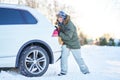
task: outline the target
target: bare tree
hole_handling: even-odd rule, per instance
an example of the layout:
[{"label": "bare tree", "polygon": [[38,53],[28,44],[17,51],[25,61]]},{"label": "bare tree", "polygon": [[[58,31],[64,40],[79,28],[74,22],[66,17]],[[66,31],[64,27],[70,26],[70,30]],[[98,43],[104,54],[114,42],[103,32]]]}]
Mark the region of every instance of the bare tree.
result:
[{"label": "bare tree", "polygon": [[18,4],[23,4],[23,1],[22,0],[18,0]]},{"label": "bare tree", "polygon": [[31,6],[29,7],[35,8],[39,7],[39,5],[38,0],[26,0],[26,5]]}]

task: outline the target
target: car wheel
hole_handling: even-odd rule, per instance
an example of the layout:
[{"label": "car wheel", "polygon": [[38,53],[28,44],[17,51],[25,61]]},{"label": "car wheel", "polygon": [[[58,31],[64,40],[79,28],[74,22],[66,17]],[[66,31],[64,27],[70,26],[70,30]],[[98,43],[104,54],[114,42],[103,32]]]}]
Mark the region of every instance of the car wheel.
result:
[{"label": "car wheel", "polygon": [[41,76],[47,71],[49,64],[49,58],[47,53],[42,47],[36,46],[33,46],[26,48],[22,53],[20,60],[20,64],[19,67],[20,73],[26,76],[30,77]]}]

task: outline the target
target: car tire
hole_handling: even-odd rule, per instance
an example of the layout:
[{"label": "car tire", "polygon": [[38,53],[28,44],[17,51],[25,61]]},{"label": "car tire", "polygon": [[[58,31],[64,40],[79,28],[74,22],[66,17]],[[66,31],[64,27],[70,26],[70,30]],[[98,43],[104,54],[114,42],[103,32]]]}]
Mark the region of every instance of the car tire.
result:
[{"label": "car tire", "polygon": [[27,47],[22,53],[20,60],[20,64],[19,67],[20,73],[28,77],[34,77],[41,76],[47,71],[49,64],[49,58],[47,52],[42,47],[38,46],[30,46],[32,47]]}]

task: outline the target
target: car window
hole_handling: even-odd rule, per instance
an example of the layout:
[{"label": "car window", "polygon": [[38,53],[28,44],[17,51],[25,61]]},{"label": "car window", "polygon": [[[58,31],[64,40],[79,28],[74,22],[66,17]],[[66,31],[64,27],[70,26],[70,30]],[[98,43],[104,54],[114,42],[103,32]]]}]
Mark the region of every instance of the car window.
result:
[{"label": "car window", "polygon": [[33,15],[26,11],[22,11],[21,9],[21,14],[22,14],[26,22],[26,23],[30,24],[34,24],[37,23],[37,20],[32,16]]},{"label": "car window", "polygon": [[0,8],[0,25],[14,24],[36,24],[37,22],[37,21],[28,11],[16,9],[4,8]]}]

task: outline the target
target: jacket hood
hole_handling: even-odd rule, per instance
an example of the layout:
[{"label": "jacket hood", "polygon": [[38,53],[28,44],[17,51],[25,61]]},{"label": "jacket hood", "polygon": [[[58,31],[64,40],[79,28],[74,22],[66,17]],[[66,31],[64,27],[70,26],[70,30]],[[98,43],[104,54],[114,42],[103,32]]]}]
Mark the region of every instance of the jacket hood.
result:
[{"label": "jacket hood", "polygon": [[[70,20],[70,16],[68,14],[66,18],[63,22],[63,24],[66,25]],[[57,20],[56,19],[55,25],[57,25],[59,21]]]},{"label": "jacket hood", "polygon": [[67,16],[63,23],[65,26],[70,20],[70,16],[68,14]]}]

